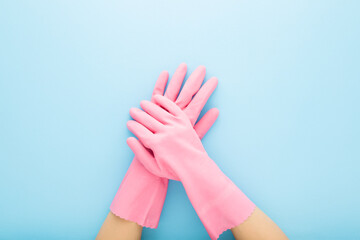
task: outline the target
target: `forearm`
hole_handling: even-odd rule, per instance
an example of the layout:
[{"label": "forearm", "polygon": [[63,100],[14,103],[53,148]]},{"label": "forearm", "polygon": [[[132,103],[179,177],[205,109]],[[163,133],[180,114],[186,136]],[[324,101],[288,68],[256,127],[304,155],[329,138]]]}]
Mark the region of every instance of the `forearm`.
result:
[{"label": "forearm", "polygon": [[110,211],[102,226],[96,238],[96,240],[136,240],[141,239],[142,228],[143,227],[133,222],[129,221],[116,216],[112,213]]},{"label": "forearm", "polygon": [[258,240],[285,240],[289,238],[285,235],[282,231],[266,214],[256,207],[254,211],[250,217],[246,221],[239,225],[231,229],[232,232],[236,240],[253,240],[251,239]]}]

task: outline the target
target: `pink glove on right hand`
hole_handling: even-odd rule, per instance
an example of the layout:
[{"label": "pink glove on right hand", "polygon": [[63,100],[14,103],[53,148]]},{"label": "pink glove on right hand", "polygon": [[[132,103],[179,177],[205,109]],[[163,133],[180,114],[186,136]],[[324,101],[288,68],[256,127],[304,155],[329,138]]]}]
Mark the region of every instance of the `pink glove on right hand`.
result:
[{"label": "pink glove on right hand", "polygon": [[[212,239],[217,239],[222,232],[240,224],[248,218],[256,207],[242,192],[218,167],[208,156],[199,138],[186,115],[178,106],[163,96],[158,95],[153,98],[155,103],[147,101],[142,101],[141,106],[144,111],[131,109],[131,114],[136,121],[128,121],[128,129],[135,134],[143,144],[134,138],[129,138],[128,143],[130,147],[146,168],[155,175],[162,177],[181,181],[194,208],[209,234]],[[152,152],[148,151],[150,148]]]}]

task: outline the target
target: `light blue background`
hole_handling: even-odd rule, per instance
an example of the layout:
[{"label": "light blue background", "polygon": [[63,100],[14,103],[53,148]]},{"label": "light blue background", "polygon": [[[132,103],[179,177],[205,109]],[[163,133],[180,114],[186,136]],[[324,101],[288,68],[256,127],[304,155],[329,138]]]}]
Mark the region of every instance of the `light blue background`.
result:
[{"label": "light blue background", "polygon": [[[360,239],[359,223],[360,183],[360,110],[360,1],[354,1],[133,1],[12,1],[0,0],[0,239],[94,239],[107,213],[112,200],[133,156],[125,141],[130,135],[126,128],[129,108],[135,106],[143,99],[149,99],[158,74],[163,70],[169,70],[171,75],[181,61],[189,65],[189,73],[201,64],[207,67],[206,79],[212,76],[219,77],[219,85],[206,108],[218,107],[220,111],[219,119],[203,141],[209,154],[229,177],[293,239]],[[180,183],[171,181],[158,230],[144,229],[143,239],[208,239],[207,234],[193,209]],[[228,230],[220,239],[234,239]]]}]

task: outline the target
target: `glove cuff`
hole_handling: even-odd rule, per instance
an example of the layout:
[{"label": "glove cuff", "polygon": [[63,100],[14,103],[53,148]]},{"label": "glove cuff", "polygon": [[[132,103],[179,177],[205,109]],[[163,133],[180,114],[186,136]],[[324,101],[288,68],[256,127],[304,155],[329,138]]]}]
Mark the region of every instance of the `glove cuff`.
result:
[{"label": "glove cuff", "polygon": [[256,207],[254,203],[239,189],[233,184],[226,189],[224,191],[215,201],[210,203],[198,213],[200,218],[204,225],[209,235],[212,240],[218,239],[221,234],[225,231],[229,229],[233,228],[239,225],[245,221],[252,214]]},{"label": "glove cuff", "polygon": [[138,160],[134,158],[120,186],[110,207],[111,212],[117,216],[126,220],[134,222],[144,227],[153,228],[157,228],[166,195],[168,183],[168,179],[161,178],[154,175],[147,171]]},{"label": "glove cuff", "polygon": [[241,190],[231,181],[207,155],[202,155],[200,159],[193,160],[194,164],[199,164],[193,169],[197,169],[191,172],[192,168],[189,168],[187,172],[183,171],[179,172],[179,176],[183,184],[189,198],[194,208],[205,227],[211,239],[217,239],[221,233],[242,223],[251,215],[255,208],[255,204],[251,202]]}]

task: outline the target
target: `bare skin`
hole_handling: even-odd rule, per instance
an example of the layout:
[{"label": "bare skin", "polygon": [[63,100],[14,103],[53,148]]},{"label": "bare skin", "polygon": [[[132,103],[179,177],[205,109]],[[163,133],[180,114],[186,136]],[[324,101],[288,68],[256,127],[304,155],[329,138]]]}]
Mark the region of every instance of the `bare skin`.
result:
[{"label": "bare skin", "polygon": [[241,224],[231,229],[232,232],[236,240],[285,240],[289,238],[285,235],[282,231],[266,214],[256,207],[256,208],[250,217],[245,221]]},{"label": "bare skin", "polygon": [[96,240],[140,240],[141,238],[142,230],[142,226],[141,226],[136,223],[129,221],[123,219],[117,216],[110,212],[109,212],[96,238]]},{"label": "bare skin", "polygon": [[[256,207],[256,208],[250,217],[246,221],[239,225],[231,229],[232,232],[236,240],[287,240],[287,237],[282,231],[266,214]],[[133,222],[122,219],[116,216],[110,212],[107,217],[102,226],[95,240],[137,240],[141,239],[142,227],[137,224]]]}]

